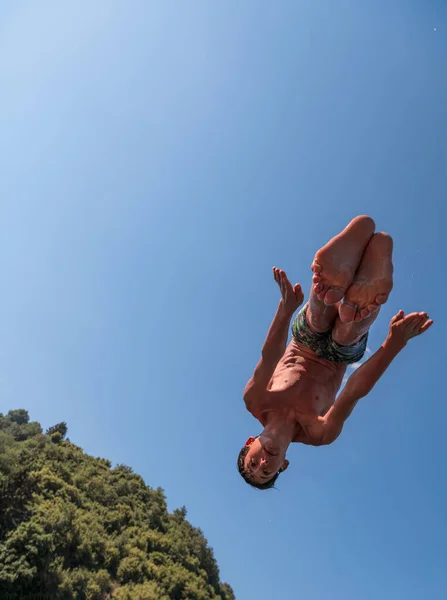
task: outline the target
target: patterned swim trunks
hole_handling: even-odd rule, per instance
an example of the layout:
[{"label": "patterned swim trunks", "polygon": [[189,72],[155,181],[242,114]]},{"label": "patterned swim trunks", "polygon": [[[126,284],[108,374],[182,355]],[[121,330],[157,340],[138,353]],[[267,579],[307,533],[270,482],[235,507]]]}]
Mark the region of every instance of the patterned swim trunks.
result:
[{"label": "patterned swim trunks", "polygon": [[314,332],[309,326],[306,319],[306,315],[307,303],[298,313],[292,325],[292,333],[295,340],[312,350],[316,355],[331,362],[347,364],[348,365],[360,361],[364,355],[367,345],[368,333],[363,336],[360,341],[351,346],[343,346],[336,343],[332,337],[331,332],[321,333]]}]

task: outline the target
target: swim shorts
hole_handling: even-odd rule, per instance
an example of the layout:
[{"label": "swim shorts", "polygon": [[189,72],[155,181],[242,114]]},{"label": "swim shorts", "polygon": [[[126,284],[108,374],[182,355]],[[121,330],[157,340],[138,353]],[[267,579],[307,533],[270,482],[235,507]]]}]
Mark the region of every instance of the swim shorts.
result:
[{"label": "swim shorts", "polygon": [[368,332],[356,344],[349,346],[343,346],[336,343],[332,337],[331,332],[321,333],[314,332],[309,326],[306,319],[307,303],[298,313],[292,325],[292,334],[296,341],[307,347],[318,356],[329,361],[336,363],[351,364],[360,361],[364,355],[367,346]]}]

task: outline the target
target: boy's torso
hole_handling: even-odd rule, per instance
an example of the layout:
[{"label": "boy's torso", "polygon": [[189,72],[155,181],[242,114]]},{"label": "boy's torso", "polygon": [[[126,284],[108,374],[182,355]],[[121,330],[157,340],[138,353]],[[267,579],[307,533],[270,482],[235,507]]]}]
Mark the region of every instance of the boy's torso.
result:
[{"label": "boy's torso", "polygon": [[333,404],[343,379],[347,365],[334,363],[319,357],[313,352],[293,339],[279,362],[265,392],[261,395],[257,394],[246,403],[249,411],[265,426],[268,413],[275,412],[294,413],[297,424],[295,437],[292,441],[319,446],[321,442],[322,427],[319,417],[323,416]]}]

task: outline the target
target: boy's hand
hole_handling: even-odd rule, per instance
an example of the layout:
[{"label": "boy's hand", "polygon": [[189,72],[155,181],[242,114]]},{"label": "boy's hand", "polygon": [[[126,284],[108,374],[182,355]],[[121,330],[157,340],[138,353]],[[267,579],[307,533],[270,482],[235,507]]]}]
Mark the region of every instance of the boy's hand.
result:
[{"label": "boy's hand", "polygon": [[273,272],[274,278],[281,290],[282,300],[284,308],[288,314],[293,314],[303,302],[304,296],[300,285],[298,282],[293,288],[285,272],[273,266]]},{"label": "boy's hand", "polygon": [[405,316],[404,311],[400,310],[390,321],[390,325],[389,336],[392,340],[404,345],[413,337],[420,335],[428,330],[433,323],[433,320],[428,317],[427,313],[423,312],[416,313],[418,312],[411,313]]}]

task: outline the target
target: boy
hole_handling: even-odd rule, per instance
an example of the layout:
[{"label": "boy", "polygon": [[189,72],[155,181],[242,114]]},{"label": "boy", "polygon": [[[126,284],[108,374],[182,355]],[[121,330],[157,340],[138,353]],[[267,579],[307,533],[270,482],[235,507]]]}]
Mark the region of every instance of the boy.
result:
[{"label": "boy", "polygon": [[292,287],[284,271],[273,268],[274,278],[281,290],[281,300],[263,346],[261,358],[244,390],[244,399],[247,409],[265,428],[258,437],[250,437],[238,456],[238,469],[245,481],[258,489],[270,489],[289,463],[285,457],[288,446],[293,442],[317,446],[331,443],[336,440],[358,400],[368,394],[396,356],[410,339],[427,331],[433,322],[424,311],[405,315],[402,310],[392,318],[387,337],[380,349],[352,374],[340,395],[336,397],[348,365],[360,361],[365,353],[369,329],[387,300],[393,286],[392,239],[387,233],[375,233],[375,223],[369,216],[358,216],[342,231],[316,253],[312,267],[314,274],[309,300],[299,312],[292,326],[293,339],[286,348],[289,327],[294,314],[305,298],[300,285]]}]

